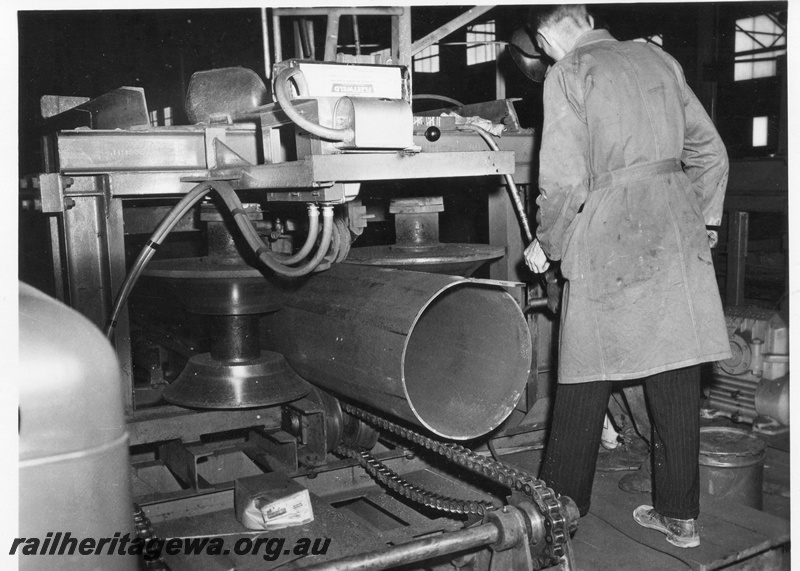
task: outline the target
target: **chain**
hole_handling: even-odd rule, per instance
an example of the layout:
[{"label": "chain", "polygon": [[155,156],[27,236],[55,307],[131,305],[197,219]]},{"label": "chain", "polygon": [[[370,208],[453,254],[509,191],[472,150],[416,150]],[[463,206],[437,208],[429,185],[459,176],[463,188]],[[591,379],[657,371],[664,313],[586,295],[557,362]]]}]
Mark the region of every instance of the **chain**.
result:
[{"label": "chain", "polygon": [[[557,564],[560,558],[565,555],[565,546],[569,537],[567,520],[555,492],[542,480],[537,479],[523,471],[515,469],[501,462],[483,456],[459,444],[440,442],[349,404],[342,402],[342,410],[374,426],[401,437],[444,457],[448,460],[508,488],[521,492],[532,500],[544,520],[545,542],[543,557],[540,561],[542,567]],[[395,483],[396,488],[406,490],[402,484]],[[408,490],[414,500],[414,490]],[[390,476],[387,481],[394,481]]]},{"label": "chain", "polygon": [[362,467],[373,477],[393,491],[415,502],[436,510],[458,514],[475,514],[481,516],[495,507],[492,503],[478,500],[463,500],[429,492],[423,488],[412,484],[393,471],[368,452],[347,446],[338,446],[334,452],[343,456],[348,456],[357,460]]},{"label": "chain", "polygon": [[[137,538],[144,540],[146,547],[149,542],[157,539],[150,521],[142,508],[138,504],[134,503],[133,508],[134,521],[136,530]],[[144,568],[148,571],[167,571],[169,568],[160,556],[157,559],[151,560],[144,559]]]}]

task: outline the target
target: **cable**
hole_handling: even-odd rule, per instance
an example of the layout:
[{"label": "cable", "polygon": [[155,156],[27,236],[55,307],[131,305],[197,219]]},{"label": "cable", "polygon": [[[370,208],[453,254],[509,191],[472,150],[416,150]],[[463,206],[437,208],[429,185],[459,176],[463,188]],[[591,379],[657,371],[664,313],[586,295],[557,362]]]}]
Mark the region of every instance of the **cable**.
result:
[{"label": "cable", "polygon": [[283,263],[275,256],[261,239],[243,208],[239,199],[232,187],[226,182],[216,181],[214,189],[222,200],[225,207],[229,211],[251,249],[266,266],[279,275],[286,277],[299,277],[311,273],[320,263],[322,259],[327,253],[330,246],[333,230],[333,206],[323,206],[323,226],[321,242],[313,258],[306,264],[297,268],[290,268]]},{"label": "cable", "polygon": [[461,107],[465,104],[459,101],[449,97],[435,94],[429,94],[416,94],[412,96],[412,100],[437,100],[445,102],[450,103],[455,106]]},{"label": "cable", "polygon": [[317,206],[313,204],[308,204],[309,229],[307,237],[305,242],[301,249],[295,254],[286,258],[279,258],[280,262],[286,265],[293,265],[305,259],[312,249],[319,234],[319,210]]},{"label": "cable", "polygon": [[204,182],[196,186],[183,197],[167,215],[153,233],[145,246],[141,251],[124,280],[118,293],[108,321],[104,330],[107,339],[111,339],[120,312],[131,290],[138,279],[142,271],[154,254],[158,247],[166,236],[183,216],[212,189],[210,183]]},{"label": "cable", "polygon": [[[509,193],[511,197],[524,232],[529,243],[533,242],[534,238],[520,197],[518,189],[511,175],[506,173],[504,177],[508,185]],[[488,131],[476,125],[463,125],[458,127],[459,130],[467,130],[475,132],[479,134],[493,151],[499,151],[500,149]]]},{"label": "cable", "polygon": [[[517,187],[511,175],[507,173],[504,177],[507,183],[509,192],[520,222],[526,237],[529,244],[534,242],[534,237]],[[548,296],[546,306],[555,315],[559,309],[561,294],[554,268],[550,267],[544,274]],[[500,151],[499,147],[493,139],[491,134],[484,129],[476,125],[463,125],[458,127],[459,130],[467,130],[475,132],[479,134],[493,151]],[[542,307],[542,302],[537,300],[526,307],[526,310]]]},{"label": "cable", "polygon": [[314,269],[314,272],[320,272],[329,269],[333,263],[337,261],[342,245],[342,237],[334,220],[334,226],[332,230],[332,236],[331,245],[327,253],[320,264]]},{"label": "cable", "polygon": [[291,95],[289,91],[289,80],[302,72],[299,68],[290,68],[281,72],[275,79],[275,96],[283,111],[291,121],[295,123],[298,127],[306,131],[323,139],[335,141],[352,141],[354,134],[353,130],[349,128],[341,129],[335,129],[323,126],[312,122],[306,119],[296,110],[291,102]]},{"label": "cable", "polygon": [[[225,181],[215,181],[213,187],[211,182],[200,183],[186,194],[167,215],[156,229],[133,263],[118,292],[115,302],[104,330],[105,337],[110,341],[113,336],[119,314],[140,275],[164,239],[186,213],[212,190],[221,198],[224,205],[230,212],[248,244],[262,262],[275,273],[287,277],[299,277],[311,273],[318,267],[330,248],[333,231],[333,206],[323,207],[323,228],[320,246],[312,259],[304,265],[296,268],[290,268],[276,258],[259,236],[232,187]],[[313,219],[312,226],[318,228],[318,210],[312,204],[308,210],[312,218],[312,205],[317,214]],[[311,245],[303,255],[305,257],[313,245],[313,239]],[[303,258],[296,255],[291,258],[298,257],[297,262]],[[310,240],[302,247],[304,251]]]}]

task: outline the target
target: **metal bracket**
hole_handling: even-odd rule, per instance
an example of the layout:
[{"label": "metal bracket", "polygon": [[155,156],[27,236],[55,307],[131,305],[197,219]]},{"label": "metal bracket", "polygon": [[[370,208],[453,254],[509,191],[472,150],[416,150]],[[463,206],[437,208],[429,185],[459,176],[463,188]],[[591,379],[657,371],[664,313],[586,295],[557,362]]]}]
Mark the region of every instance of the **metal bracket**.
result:
[{"label": "metal bracket", "polygon": [[327,443],[325,417],[324,410],[318,405],[306,398],[304,398],[286,405],[283,410],[283,429],[297,439],[297,459],[300,464],[309,467],[319,466],[325,463],[327,451]]},{"label": "metal bracket", "polygon": [[256,432],[251,431],[248,436],[248,443],[253,445],[256,448],[264,450],[269,456],[273,457],[286,466],[291,470],[296,470],[298,465],[298,459],[297,442],[295,437],[282,430],[268,431],[264,436]]},{"label": "metal bracket", "polygon": [[190,450],[179,440],[173,440],[159,447],[159,457],[172,473],[178,479],[185,485],[190,486],[194,491],[198,489],[197,461],[200,458],[212,455],[212,452],[195,453]]},{"label": "metal bracket", "polygon": [[38,189],[38,197],[40,201],[40,210],[44,213],[60,213],[71,206],[69,201],[73,199],[64,200],[64,190],[73,184],[73,179],[69,177],[64,177],[56,173],[51,174],[41,174],[37,177],[33,177],[30,182],[34,189]]}]

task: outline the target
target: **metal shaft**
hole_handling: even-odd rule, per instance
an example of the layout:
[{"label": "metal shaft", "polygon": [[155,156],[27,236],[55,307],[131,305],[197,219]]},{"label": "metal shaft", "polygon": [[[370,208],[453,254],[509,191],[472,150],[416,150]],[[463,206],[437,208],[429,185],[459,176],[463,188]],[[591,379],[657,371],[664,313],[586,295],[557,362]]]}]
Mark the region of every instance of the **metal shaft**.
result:
[{"label": "metal shaft", "polygon": [[232,362],[250,360],[258,358],[260,354],[259,337],[259,314],[246,314],[244,315],[219,315],[213,316],[213,323],[214,327],[212,345],[210,353],[213,359],[221,361],[228,361]]},{"label": "metal shaft", "polygon": [[440,536],[418,540],[396,546],[380,551],[352,556],[329,562],[307,567],[308,570],[321,571],[364,571],[385,569],[429,559],[444,555],[456,553],[496,543],[500,535],[498,529],[492,522],[478,526],[445,534]]}]

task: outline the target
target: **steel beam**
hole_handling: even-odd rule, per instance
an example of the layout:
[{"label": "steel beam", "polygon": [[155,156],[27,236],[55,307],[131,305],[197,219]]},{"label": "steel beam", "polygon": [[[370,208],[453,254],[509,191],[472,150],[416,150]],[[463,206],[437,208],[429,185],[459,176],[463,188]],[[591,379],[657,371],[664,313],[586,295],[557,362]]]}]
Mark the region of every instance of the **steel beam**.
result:
[{"label": "steel beam", "polygon": [[296,17],[319,16],[328,16],[332,10],[336,10],[344,15],[359,15],[364,16],[368,15],[387,16],[400,15],[404,8],[396,7],[353,7],[331,8],[313,7],[309,8],[292,7],[288,8],[277,8],[273,9],[273,15],[280,17]]},{"label": "steel beam", "polygon": [[462,27],[468,24],[493,8],[493,4],[484,6],[476,6],[455,18],[441,27],[417,41],[412,43],[411,48],[411,56],[415,55],[430,46]]},{"label": "steel beam", "polygon": [[137,171],[176,171],[206,169],[214,165],[207,160],[207,149],[210,143],[209,138],[218,139],[242,158],[253,164],[257,163],[257,130],[253,124],[239,124],[209,128],[187,126],[175,129],[61,131],[57,135],[57,150],[59,171],[64,174],[80,174]]},{"label": "steel beam", "polygon": [[316,155],[307,156],[304,160],[273,164],[214,171],[216,175],[223,177],[241,174],[241,178],[230,182],[235,189],[286,188],[309,188],[329,185],[335,182],[353,182],[408,179],[466,177],[510,174],[514,172],[514,152],[477,151],[467,152],[419,153],[415,154],[391,153]]},{"label": "steel beam", "polygon": [[199,440],[202,435],[225,431],[259,426],[269,429],[278,429],[281,425],[281,407],[271,407],[251,409],[199,411],[168,406],[134,412],[129,418],[128,425],[130,444],[135,445],[174,439],[180,439],[187,442]]}]

